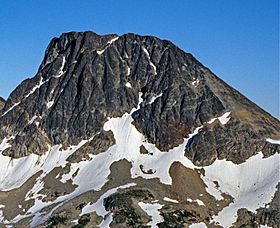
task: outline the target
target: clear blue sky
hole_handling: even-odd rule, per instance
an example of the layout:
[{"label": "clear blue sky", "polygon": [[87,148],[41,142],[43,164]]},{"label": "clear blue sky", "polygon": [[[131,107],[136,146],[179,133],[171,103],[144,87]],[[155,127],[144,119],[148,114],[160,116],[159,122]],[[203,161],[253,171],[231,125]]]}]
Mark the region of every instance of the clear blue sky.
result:
[{"label": "clear blue sky", "polygon": [[221,78],[274,116],[279,117],[279,0],[215,0],[211,1],[201,0],[144,0],[139,1],[125,0],[83,0],[79,1],[67,0],[19,0],[15,1],[7,0],[1,0],[0,14],[0,96],[7,98],[10,92],[25,78],[34,76],[43,57],[45,49],[51,38],[67,31],[80,31],[91,30],[101,34],[116,33],[120,35],[129,32],[145,35],[153,35],[170,40],[184,50],[191,53],[199,60]]}]

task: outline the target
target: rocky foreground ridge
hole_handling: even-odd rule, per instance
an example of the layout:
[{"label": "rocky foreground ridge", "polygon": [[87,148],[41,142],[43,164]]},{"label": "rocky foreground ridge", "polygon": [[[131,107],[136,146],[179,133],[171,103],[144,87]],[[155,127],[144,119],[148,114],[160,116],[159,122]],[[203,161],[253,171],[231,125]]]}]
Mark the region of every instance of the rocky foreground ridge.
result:
[{"label": "rocky foreground ridge", "polygon": [[190,54],[183,51],[170,42],[153,37],[132,34],[100,36],[92,32],[70,32],[53,39],[48,46],[43,60],[35,76],[22,82],[11,94],[7,101],[0,99],[0,224],[18,227],[161,227],[258,227],[262,225],[277,227],[280,221],[279,206],[279,164],[280,122],[264,111],[217,77]]}]

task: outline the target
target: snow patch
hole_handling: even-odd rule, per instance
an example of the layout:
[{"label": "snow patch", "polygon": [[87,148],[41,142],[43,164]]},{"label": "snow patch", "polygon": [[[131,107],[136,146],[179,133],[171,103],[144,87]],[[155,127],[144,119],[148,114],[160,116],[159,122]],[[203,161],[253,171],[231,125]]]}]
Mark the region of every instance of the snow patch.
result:
[{"label": "snow patch", "polygon": [[103,52],[107,49],[105,48],[102,50],[97,51],[98,56],[99,55],[103,54]]},{"label": "snow patch", "polygon": [[151,60],[150,54],[149,53],[146,48],[142,46],[142,48],[144,52],[147,56],[149,61],[150,66],[153,68],[155,75],[157,75],[157,68],[156,67]]},{"label": "snow patch", "polygon": [[32,117],[28,123],[29,125],[33,123],[37,118],[37,115],[36,115]]},{"label": "snow patch", "polygon": [[6,111],[1,115],[1,117],[4,116],[13,109],[21,103],[22,102],[18,102],[16,103],[12,106]]},{"label": "snow patch", "polygon": [[231,117],[229,117],[229,116],[231,112],[227,112],[225,113],[221,116],[220,117],[214,118],[207,122],[208,124],[212,124],[214,121],[218,119],[222,125],[224,125],[229,121]]},{"label": "snow patch", "polygon": [[73,220],[70,222],[76,224],[74,225],[78,224],[78,221],[80,220],[77,219],[75,220]]},{"label": "snow patch", "polygon": [[202,222],[198,223],[192,224],[188,227],[191,228],[207,228],[206,224]]},{"label": "snow patch", "polygon": [[187,198],[187,201],[192,203],[195,202],[200,206],[205,206],[205,204],[203,203],[204,202],[198,199],[192,200],[194,199]]},{"label": "snow patch", "polygon": [[38,89],[49,80],[49,79],[45,81],[44,82],[42,77],[40,78],[40,82],[32,88],[28,94],[22,99],[23,100],[16,103],[5,112],[0,116],[4,116],[12,110],[17,106],[24,100],[30,96]]},{"label": "snow patch", "polygon": [[280,139],[277,140],[269,138],[267,139],[266,140],[266,141],[273,144],[277,144],[280,145]]},{"label": "snow patch", "polygon": [[130,82],[128,82],[124,85],[127,86],[125,87],[132,88],[132,86]]},{"label": "snow patch", "polygon": [[26,98],[27,98],[31,95],[45,83],[48,81],[43,81],[43,79],[41,76],[39,84],[35,85],[31,90],[25,97]]},{"label": "snow patch", "polygon": [[64,65],[65,67],[66,59],[64,55],[63,57],[61,66],[56,75],[53,76],[53,78],[59,78],[66,72],[63,71]]},{"label": "snow patch", "polygon": [[3,214],[3,210],[1,210],[1,209],[5,207],[5,205],[0,204],[0,224],[7,222],[6,220],[5,222],[5,218]]},{"label": "snow patch", "polygon": [[109,41],[108,42],[107,44],[111,45],[111,44],[119,39],[118,35],[117,37],[115,37]]},{"label": "snow patch", "polygon": [[41,194],[38,193],[44,188],[44,183],[41,177],[40,177],[36,179],[36,182],[32,188],[26,193],[25,197],[25,201],[27,201],[31,199],[35,199],[41,197],[45,197],[45,195]]},{"label": "snow patch", "polygon": [[[3,151],[8,148],[12,146],[8,143],[9,140],[13,138],[14,137],[9,137],[11,138],[4,138],[1,143],[0,146],[0,151],[1,152]],[[0,170],[1,170],[1,166],[2,168],[4,163],[5,162],[1,161],[1,156],[2,154],[0,153]],[[1,174],[1,171],[0,172]]]},{"label": "snow patch", "polygon": [[54,102],[52,99],[50,102],[49,100],[46,104],[48,110],[49,109],[53,106]]},{"label": "snow patch", "polygon": [[156,99],[157,99],[163,95],[163,93],[160,93],[160,94],[152,97],[149,103],[150,104],[154,103]]},{"label": "snow patch", "polygon": [[273,228],[267,225],[260,225],[260,228]]},{"label": "snow patch", "polygon": [[195,87],[197,87],[199,83],[199,79],[196,79],[196,80],[192,82],[192,85]]},{"label": "snow patch", "polygon": [[163,200],[169,202],[176,203],[180,203],[178,201],[167,197],[164,197]]},{"label": "snow patch", "polygon": [[99,55],[103,54],[106,49],[114,42],[120,38],[118,37],[114,37],[113,39],[109,40],[105,46],[105,48],[101,50],[98,50],[97,53]]},{"label": "snow patch", "polygon": [[106,215],[105,215],[104,219],[98,226],[98,227],[103,228],[110,228],[110,225],[113,220],[113,215],[114,214],[110,213]]},{"label": "snow patch", "polygon": [[140,202],[138,204],[141,208],[143,210],[150,216],[152,221],[147,224],[148,225],[152,227],[150,228],[156,228],[158,223],[160,223],[164,221],[163,217],[160,215],[159,208],[160,210],[163,206],[163,205],[156,203],[152,204],[148,203]]}]

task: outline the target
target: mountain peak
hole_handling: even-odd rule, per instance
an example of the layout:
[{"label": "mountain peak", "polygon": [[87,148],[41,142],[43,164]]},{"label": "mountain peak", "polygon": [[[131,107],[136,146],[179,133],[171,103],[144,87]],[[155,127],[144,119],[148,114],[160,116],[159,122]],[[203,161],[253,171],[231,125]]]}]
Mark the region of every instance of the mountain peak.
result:
[{"label": "mountain peak", "polygon": [[[53,38],[47,49],[42,63],[35,77],[24,81],[10,96],[0,118],[4,119],[3,123],[10,126],[8,132],[1,134],[16,135],[14,141],[16,150],[8,149],[6,153],[16,157],[24,156],[29,153],[44,153],[47,149],[49,144],[53,145],[61,143],[67,145],[77,143],[84,138],[88,138],[97,133],[108,117],[117,117],[137,106],[138,100],[138,93],[141,92],[143,101],[142,107],[134,115],[134,123],[138,130],[144,134],[150,142],[155,143],[160,150],[168,150],[180,144],[184,138],[198,126],[228,111],[232,112],[232,118],[242,122],[239,115],[252,116],[251,112],[256,114],[250,120],[251,124],[250,131],[255,131],[256,126],[263,126],[265,117],[265,124],[270,123],[270,128],[266,128],[267,137],[277,133],[275,126],[280,124],[271,117],[265,116],[264,112],[236,91],[221,81],[191,55],[185,53],[170,42],[153,37],[128,34],[122,36],[112,35],[101,36],[91,32],[71,32],[62,34],[59,38]],[[18,134],[19,131],[24,131],[29,138],[35,137],[38,141],[33,140],[29,147],[34,149],[26,149],[26,144],[22,149],[21,142],[25,138]],[[255,152],[248,153],[248,147],[242,161]],[[16,120],[20,120],[20,124],[14,124]],[[37,121],[30,123],[35,116]],[[193,153],[192,158],[198,158]],[[32,126],[33,131],[27,130]],[[150,116],[155,116],[151,121]],[[151,101],[157,97],[156,101]]]},{"label": "mountain peak", "polygon": [[[35,76],[22,82],[11,94],[0,111],[0,163],[5,168],[0,170],[0,197],[0,215],[4,204],[2,223],[17,224],[22,227],[43,225],[73,226],[72,221],[89,222],[95,226],[111,223],[113,227],[125,227],[149,224],[149,216],[159,215],[155,221],[165,227],[182,227],[194,223],[230,227],[234,222],[249,221],[252,217],[260,219],[269,214],[270,225],[277,224],[275,200],[279,197],[278,185],[280,122],[271,116],[221,80],[191,55],[183,51],[170,42],[153,37],[132,34],[118,35],[101,35],[91,32],[70,32],[53,39],[48,46],[42,62]],[[12,203],[9,194],[18,195]],[[54,217],[48,217],[54,212]]]}]

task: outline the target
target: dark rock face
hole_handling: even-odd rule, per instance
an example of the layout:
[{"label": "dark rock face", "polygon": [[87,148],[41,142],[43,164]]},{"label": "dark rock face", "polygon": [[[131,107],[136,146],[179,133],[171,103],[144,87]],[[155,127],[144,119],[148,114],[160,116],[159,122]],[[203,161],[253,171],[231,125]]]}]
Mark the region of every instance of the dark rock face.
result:
[{"label": "dark rock face", "polygon": [[[219,123],[219,121],[215,121],[211,126],[208,126],[200,132],[200,134],[196,135],[186,149],[186,156],[190,158],[196,165],[203,166],[209,165],[217,159],[227,159],[232,161],[237,164],[239,164],[253,155],[257,152],[262,151],[264,155],[269,156],[279,152],[279,145],[269,143],[264,140],[259,140],[263,133],[266,138],[268,132],[263,129],[258,129],[253,125],[247,122],[237,120],[232,117],[230,121],[224,126]],[[275,131],[272,127],[271,132]]]},{"label": "dark rock face", "polygon": [[[42,154],[46,152],[50,145],[59,144],[66,146],[79,143],[83,139],[87,139],[101,132],[108,117],[119,117],[137,106],[140,91],[142,94],[143,102],[140,109],[134,113],[134,124],[139,131],[145,135],[148,141],[155,144],[161,151],[166,151],[182,143],[184,139],[197,127],[202,125],[214,117],[219,117],[227,111],[231,111],[231,121],[224,127],[215,122],[212,127],[204,127],[203,132],[193,138],[186,149],[186,156],[192,159],[195,164],[202,165],[209,164],[216,158],[225,158],[239,164],[263,148],[267,156],[279,151],[279,146],[271,145],[262,139],[279,136],[280,123],[219,79],[200,63],[190,54],[184,52],[170,42],[153,37],[142,36],[127,34],[119,37],[115,35],[100,36],[92,32],[77,33],[72,31],[52,40],[47,49],[42,63],[35,77],[24,81],[12,92],[0,114],[0,141],[5,137],[14,136],[10,141],[12,147],[5,150],[3,154],[15,157],[21,157],[31,153]],[[102,135],[89,146],[93,150],[98,150],[102,151],[114,143],[114,138],[109,135]]]},{"label": "dark rock face", "polygon": [[0,110],[2,110],[4,108],[5,104],[6,101],[1,97],[0,98]]},{"label": "dark rock face", "polygon": [[95,155],[106,151],[111,146],[115,144],[115,141],[113,133],[110,131],[102,131],[94,136],[92,140],[79,149],[66,160],[73,162],[77,162],[82,160],[82,158],[87,157],[89,153],[93,154]]}]

